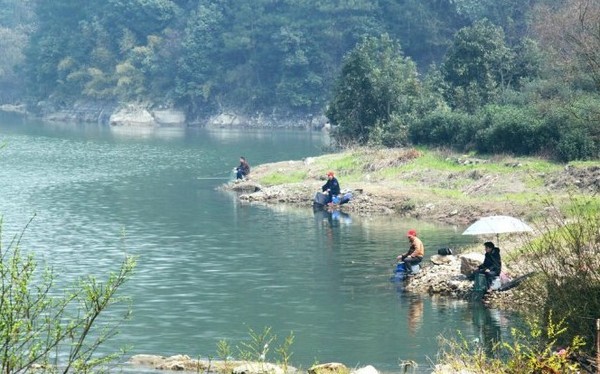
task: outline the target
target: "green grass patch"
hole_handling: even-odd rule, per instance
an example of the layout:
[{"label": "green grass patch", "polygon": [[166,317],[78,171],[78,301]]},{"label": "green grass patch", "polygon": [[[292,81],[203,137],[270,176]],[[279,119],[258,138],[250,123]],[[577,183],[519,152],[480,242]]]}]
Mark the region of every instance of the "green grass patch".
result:
[{"label": "green grass patch", "polygon": [[444,156],[430,151],[423,151],[422,156],[415,159],[411,162],[404,165],[400,167],[400,170],[406,171],[425,168],[435,170],[440,170],[457,171],[464,170],[466,166],[460,165]]},{"label": "green grass patch", "polygon": [[435,195],[454,200],[473,200],[473,197],[471,196],[466,195],[461,191],[449,189],[435,188],[429,190]]},{"label": "green grass patch", "polygon": [[600,217],[600,199],[593,199],[586,197],[582,197],[572,196],[569,202],[565,204],[563,209],[570,217],[574,216],[583,217]]},{"label": "green grass patch", "polygon": [[541,176],[530,175],[529,178],[524,178],[524,183],[526,187],[533,189],[538,189],[545,186],[545,181],[543,177]]},{"label": "green grass patch", "polygon": [[594,161],[575,161],[569,162],[569,165],[572,166],[580,168],[585,168],[598,165],[598,161],[596,160],[592,160]]},{"label": "green grass patch", "polygon": [[[363,180],[364,178],[363,174],[356,172],[341,175],[337,175],[339,180],[340,184],[354,182],[359,182]],[[343,188],[345,187],[341,186],[343,190]]]},{"label": "green grass patch", "polygon": [[549,161],[538,159],[525,157],[516,159],[508,156],[505,157],[495,156],[491,158],[485,156],[467,155],[466,158],[471,158],[481,160],[484,162],[469,164],[461,164],[457,162],[456,156],[452,156],[432,150],[420,149],[424,156],[417,159],[413,163],[406,165],[405,171],[411,168],[429,168],[435,170],[462,171],[478,169],[490,173],[512,173],[525,170],[531,173],[548,173],[560,170],[563,166]]},{"label": "green grass patch", "polygon": [[348,152],[344,153],[336,154],[321,157],[317,159],[317,165],[323,168],[324,174],[330,170],[337,174],[339,170],[344,170],[350,172],[354,170],[360,169],[359,157],[353,152]]},{"label": "green grass patch", "polygon": [[565,165],[562,165],[543,160],[527,158],[522,162],[523,167],[527,170],[531,172],[538,173],[550,173],[558,171],[562,169]]},{"label": "green grass patch", "polygon": [[307,173],[303,171],[296,171],[298,172],[286,173],[288,174],[280,173],[273,173],[263,176],[265,177],[260,178],[259,183],[266,186],[280,185],[281,184],[298,183],[303,182],[307,177]]}]

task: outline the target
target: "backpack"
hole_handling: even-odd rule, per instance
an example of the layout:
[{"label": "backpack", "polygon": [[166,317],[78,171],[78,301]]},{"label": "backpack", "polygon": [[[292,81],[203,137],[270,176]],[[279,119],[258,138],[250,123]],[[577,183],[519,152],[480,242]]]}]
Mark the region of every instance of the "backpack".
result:
[{"label": "backpack", "polygon": [[452,255],[452,249],[450,248],[445,247],[443,248],[438,249],[438,254],[442,256],[451,255]]}]

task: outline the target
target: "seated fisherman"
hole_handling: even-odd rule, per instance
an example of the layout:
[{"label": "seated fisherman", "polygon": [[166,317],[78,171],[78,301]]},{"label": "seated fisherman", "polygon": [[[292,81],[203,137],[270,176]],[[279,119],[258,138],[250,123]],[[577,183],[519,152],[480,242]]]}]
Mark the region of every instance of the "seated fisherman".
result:
[{"label": "seated fisherman", "polygon": [[244,156],[240,157],[240,164],[236,169],[236,175],[237,179],[244,179],[250,172],[250,166],[246,160]]},{"label": "seated fisherman", "polygon": [[406,264],[406,268],[407,272],[410,272],[412,265],[419,264],[422,260],[424,256],[424,246],[421,240],[417,237],[417,233],[415,229],[410,229],[407,233],[407,237],[410,243],[409,250],[404,254],[397,257],[397,261],[402,261]]},{"label": "seated fisherman", "polygon": [[333,197],[339,195],[341,191],[340,186],[338,181],[335,177],[333,172],[329,171],[327,174],[327,181],[322,187],[322,191],[327,194],[327,200],[324,202],[328,205],[332,204]]},{"label": "seated fisherman", "polygon": [[483,264],[479,265],[478,270],[476,270],[475,274],[484,274],[486,278],[487,288],[490,289],[491,284],[494,278],[500,275],[502,267],[500,249],[495,246],[493,242],[484,242],[485,251],[485,255]]}]

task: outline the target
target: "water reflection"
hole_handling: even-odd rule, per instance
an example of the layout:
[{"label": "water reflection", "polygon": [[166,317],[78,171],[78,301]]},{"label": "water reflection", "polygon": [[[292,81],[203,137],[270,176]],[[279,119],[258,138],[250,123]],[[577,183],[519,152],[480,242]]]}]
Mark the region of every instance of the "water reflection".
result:
[{"label": "water reflection", "polygon": [[502,341],[502,329],[507,327],[508,321],[503,312],[497,309],[491,309],[487,308],[481,304],[478,303],[472,306],[472,319],[473,325],[477,331],[477,336],[476,340],[484,349],[487,354],[492,354],[494,350],[494,346]]},{"label": "water reflection", "polygon": [[170,127],[166,128],[156,127],[144,127],[140,126],[136,127],[126,126],[110,126],[110,133],[118,137],[129,138],[151,139],[156,138],[168,140],[169,139],[180,139],[184,137],[186,133],[184,127]]},{"label": "water reflection", "polygon": [[414,337],[422,325],[423,320],[424,304],[423,300],[421,295],[416,295],[413,297],[409,298],[409,307],[407,315],[408,319],[408,327],[410,335]]},{"label": "water reflection", "polygon": [[[181,141],[161,138],[161,130],[148,140],[118,138],[106,127],[99,128],[97,138],[83,129],[61,129],[11,126],[8,132],[0,125],[8,145],[2,151],[0,195],[0,208],[17,229],[3,228],[4,233],[17,233],[35,211],[38,215],[22,244],[71,277],[102,273],[120,262],[124,250],[139,256],[139,268],[123,292],[132,296],[134,316],[107,349],[132,344],[131,354],[209,354],[220,339],[235,342],[246,337],[248,325],[256,330],[269,325],[282,336],[292,329],[297,338],[294,344],[294,364],[306,366],[318,360],[339,360],[348,364],[369,363],[384,371],[397,370],[398,355],[425,365],[437,349],[436,337],[443,331],[464,331],[470,340],[480,336],[494,336],[494,330],[474,323],[497,323],[495,315],[475,315],[465,303],[438,303],[425,296],[417,299],[396,291],[389,281],[392,263],[406,244],[405,232],[412,227],[419,228],[429,249],[469,242],[459,231],[433,223],[412,221],[397,217],[364,217],[337,210],[313,210],[280,204],[275,205],[241,202],[235,193],[218,193],[239,154],[247,155],[256,164],[318,155],[322,142],[310,139],[304,133],[238,132],[240,140],[211,140],[211,136],[235,137],[232,131],[193,129]],[[118,233],[127,230],[122,243]]]},{"label": "water reflection", "polygon": [[464,339],[468,342],[482,347],[487,354],[492,354],[495,346],[500,342],[510,340],[509,326],[514,323],[515,316],[509,312],[498,309],[490,309],[480,302],[469,302],[461,300],[450,299],[445,297],[434,297],[432,300],[432,307],[440,319],[451,318],[461,315],[464,322],[470,323],[471,330],[447,331],[449,338],[460,342]]},{"label": "water reflection", "polygon": [[331,209],[320,207],[313,207],[313,210],[316,222],[321,224],[321,225],[325,224],[331,227],[338,227],[341,225],[350,225],[352,222],[350,215],[337,209]]}]

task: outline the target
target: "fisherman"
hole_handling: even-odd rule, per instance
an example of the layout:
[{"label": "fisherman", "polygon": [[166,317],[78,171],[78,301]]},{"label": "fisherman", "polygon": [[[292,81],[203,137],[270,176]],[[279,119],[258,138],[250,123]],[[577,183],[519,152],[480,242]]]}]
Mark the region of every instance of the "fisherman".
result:
[{"label": "fisherman", "polygon": [[327,196],[326,201],[325,199],[325,204],[330,206],[333,205],[333,198],[338,195],[339,195],[341,191],[339,183],[335,176],[333,171],[329,171],[327,174],[327,182],[322,186],[322,190]]},{"label": "fisherman", "polygon": [[240,159],[240,164],[235,170],[237,179],[244,179],[250,172],[250,166],[247,161],[245,157],[241,156]]},{"label": "fisherman", "polygon": [[502,267],[500,249],[495,246],[493,242],[484,242],[485,253],[484,262],[479,266],[475,273],[476,274],[484,274],[486,278],[487,288],[489,290],[491,286],[492,282],[494,278],[500,275]]},{"label": "fisherman", "polygon": [[422,260],[424,256],[424,246],[421,240],[417,237],[417,233],[415,229],[410,229],[407,233],[407,237],[410,243],[409,250],[404,254],[398,256],[397,259],[399,261],[403,261],[406,265],[406,271],[410,272],[413,265],[419,264]]}]

